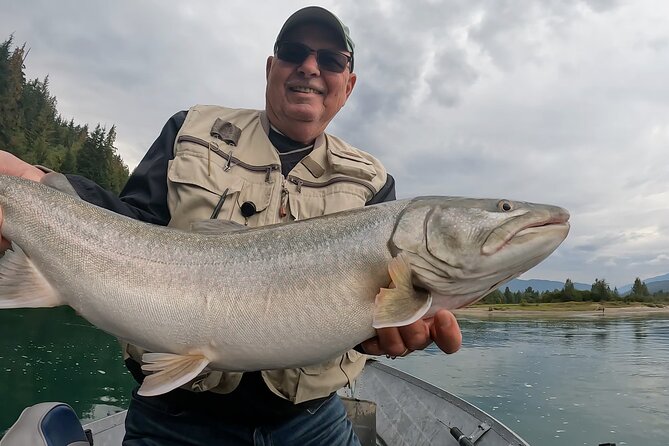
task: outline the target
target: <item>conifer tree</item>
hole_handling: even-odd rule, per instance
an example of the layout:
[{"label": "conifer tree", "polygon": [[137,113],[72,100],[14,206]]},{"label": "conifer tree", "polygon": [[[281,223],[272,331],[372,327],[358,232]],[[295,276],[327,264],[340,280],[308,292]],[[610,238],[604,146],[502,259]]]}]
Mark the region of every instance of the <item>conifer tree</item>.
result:
[{"label": "conifer tree", "polygon": [[631,295],[635,297],[648,297],[650,294],[648,289],[645,283],[641,281],[639,277],[637,277],[634,282],[633,287],[632,285]]},{"label": "conifer tree", "polygon": [[49,93],[49,77],[26,81],[24,73],[24,65],[28,52],[24,46],[13,48],[13,35],[0,44],[0,147],[18,156],[27,162],[42,165],[64,173],[76,173],[86,176],[100,185],[115,192],[119,192],[127,180],[129,172],[114,146],[116,135],[115,125],[108,132],[98,124],[93,132],[89,132],[89,125],[76,125],[73,119],[66,121],[57,112],[57,100]]}]

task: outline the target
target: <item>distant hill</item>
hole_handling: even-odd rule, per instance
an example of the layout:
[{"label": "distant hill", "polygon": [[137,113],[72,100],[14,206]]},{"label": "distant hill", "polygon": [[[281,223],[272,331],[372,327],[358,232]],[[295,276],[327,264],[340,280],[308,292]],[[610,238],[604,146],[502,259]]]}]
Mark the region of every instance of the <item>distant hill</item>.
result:
[{"label": "distant hill", "polygon": [[[641,280],[647,285],[647,287],[650,293],[656,292],[660,290],[669,291],[669,287],[667,284],[659,285],[660,282],[665,282],[669,281],[669,273]],[[633,284],[628,284],[618,289],[621,295],[625,294],[631,291]],[[654,289],[651,289],[651,284],[653,284],[652,287]]]},{"label": "distant hill", "polygon": [[[505,288],[508,286],[511,292],[524,291],[529,287],[536,291],[540,292],[557,290],[561,290],[564,286],[564,282],[536,279],[522,280],[524,279],[514,279],[500,287],[500,291],[504,292]],[[576,290],[591,290],[591,284],[587,284],[574,282],[574,286]]]},{"label": "distant hill", "polygon": [[[524,291],[529,287],[536,291],[540,292],[557,290],[561,290],[564,286],[564,282],[548,280],[536,279],[522,280],[524,279],[514,279],[498,288],[502,293],[508,285],[511,292]],[[649,278],[643,280],[651,294],[660,291],[669,292],[669,273]],[[574,282],[575,289],[583,291],[590,290],[592,285],[583,283]],[[618,288],[619,295],[625,295],[631,291],[632,283]]]},{"label": "distant hill", "polygon": [[[648,282],[644,282],[650,294],[656,293],[657,291],[669,292],[669,280],[657,280],[659,281]],[[631,285],[625,286],[624,291],[619,291],[620,294],[624,296],[631,292]]]},{"label": "distant hill", "polygon": [[658,292],[658,291],[669,292],[669,280],[658,280],[660,281],[649,282],[651,283],[646,283],[648,290],[651,294]]},{"label": "distant hill", "polygon": [[[557,290],[561,290],[564,286],[564,282],[548,280],[536,279],[522,280],[524,279],[514,279],[498,288],[502,293],[508,285],[511,292],[524,291],[529,287],[536,291],[540,292]],[[660,291],[669,292],[669,273],[649,278],[643,280],[651,294]],[[592,285],[583,283],[574,282],[575,289],[583,291],[590,290]],[[618,288],[619,295],[625,295],[631,291],[632,283]]]}]

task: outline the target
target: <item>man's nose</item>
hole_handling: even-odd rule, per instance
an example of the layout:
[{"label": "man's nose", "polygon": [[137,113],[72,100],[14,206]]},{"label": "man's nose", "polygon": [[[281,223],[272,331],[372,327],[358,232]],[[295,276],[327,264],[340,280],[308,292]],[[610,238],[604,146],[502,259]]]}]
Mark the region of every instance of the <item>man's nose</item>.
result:
[{"label": "man's nose", "polygon": [[301,63],[297,70],[302,73],[306,76],[316,76],[320,74],[320,71],[315,53],[307,55],[309,56]]}]

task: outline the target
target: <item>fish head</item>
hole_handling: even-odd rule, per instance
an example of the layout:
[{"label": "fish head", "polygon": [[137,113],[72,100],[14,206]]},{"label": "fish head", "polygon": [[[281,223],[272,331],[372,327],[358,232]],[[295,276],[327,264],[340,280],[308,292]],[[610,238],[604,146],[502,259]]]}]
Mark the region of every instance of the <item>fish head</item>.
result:
[{"label": "fish head", "polygon": [[566,237],[569,231],[569,213],[562,207],[507,200],[478,199],[454,197],[428,197],[413,200],[399,216],[390,243],[392,252],[404,252],[411,265],[413,286],[429,291],[433,299],[433,307],[452,309],[459,308],[475,302],[508,281],[538,264],[554,251]]}]

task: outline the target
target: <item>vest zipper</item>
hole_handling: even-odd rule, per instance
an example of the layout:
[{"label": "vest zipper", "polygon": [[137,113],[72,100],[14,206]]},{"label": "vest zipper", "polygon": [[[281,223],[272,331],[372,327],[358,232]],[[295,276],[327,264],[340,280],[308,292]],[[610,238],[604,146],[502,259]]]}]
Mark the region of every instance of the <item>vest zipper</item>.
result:
[{"label": "vest zipper", "polygon": [[286,179],[297,186],[296,189],[298,193],[301,192],[302,186],[310,187],[314,188],[325,187],[329,185],[341,182],[348,182],[358,184],[366,187],[373,194],[371,195],[376,195],[377,192],[374,187],[366,182],[354,178],[346,177],[336,177],[329,180],[325,182],[321,183],[312,182],[303,180],[299,178],[289,175]]},{"label": "vest zipper", "polygon": [[196,144],[206,148],[210,151],[215,153],[227,161],[225,170],[229,170],[232,166],[239,166],[247,170],[255,172],[266,172],[265,182],[269,182],[272,171],[281,169],[279,164],[273,164],[257,166],[246,163],[230,155],[229,155],[219,148],[217,144],[213,142],[209,142],[200,138],[188,135],[183,135],[178,138],[177,143],[184,142],[188,142]]}]

